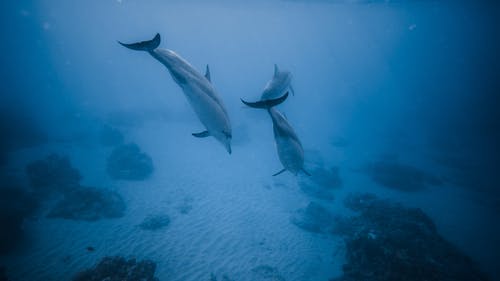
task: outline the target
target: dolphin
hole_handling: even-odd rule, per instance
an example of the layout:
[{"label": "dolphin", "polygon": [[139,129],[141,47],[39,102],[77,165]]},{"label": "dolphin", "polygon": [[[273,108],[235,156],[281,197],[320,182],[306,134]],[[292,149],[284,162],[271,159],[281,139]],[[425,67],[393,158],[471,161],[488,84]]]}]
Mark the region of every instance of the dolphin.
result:
[{"label": "dolphin", "polygon": [[266,109],[271,117],[273,124],[273,129],[275,141],[279,158],[284,168],[272,176],[276,176],[288,170],[293,174],[296,175],[301,171],[310,177],[310,175],[304,168],[304,151],[301,143],[297,135],[292,127],[288,122],[284,115],[273,107],[285,101],[288,96],[288,91],[282,96],[275,99],[268,99],[255,102],[248,102],[242,99],[240,100],[248,107]]},{"label": "dolphin", "polygon": [[291,84],[292,76],[289,71],[281,71],[278,67],[276,63],[274,66],[274,74],[271,80],[267,82],[265,87],[261,96],[261,100],[274,99],[280,97],[284,94],[286,90],[290,90],[293,96],[294,95],[294,91]]},{"label": "dolphin", "polygon": [[161,41],[159,33],[151,40],[128,44],[117,41],[123,46],[133,50],[145,51],[147,52],[166,67],[174,81],[180,86],[188,101],[206,130],[191,135],[200,138],[211,136],[218,140],[231,155],[231,147],[232,131],[229,117],[226,109],[221,99],[217,93],[211,82],[210,70],[208,64],[206,67],[206,72],[204,76],[196,70],[192,65],[172,50],[158,48]]}]

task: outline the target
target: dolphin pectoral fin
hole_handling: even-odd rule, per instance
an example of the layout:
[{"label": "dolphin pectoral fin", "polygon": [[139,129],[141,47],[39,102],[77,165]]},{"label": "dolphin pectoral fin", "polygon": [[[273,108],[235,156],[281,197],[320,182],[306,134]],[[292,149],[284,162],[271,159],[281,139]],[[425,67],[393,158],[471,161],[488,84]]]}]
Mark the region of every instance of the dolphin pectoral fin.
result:
[{"label": "dolphin pectoral fin", "polygon": [[300,170],[303,170],[301,171],[305,173],[304,174],[308,175],[306,176],[310,176],[312,175],[303,168]]},{"label": "dolphin pectoral fin", "polygon": [[209,66],[207,63],[206,67],[205,78],[209,81],[211,82],[211,78]]},{"label": "dolphin pectoral fin", "polygon": [[119,41],[117,42],[123,46],[133,50],[152,51],[158,47],[161,41],[160,35],[158,32],[153,39],[129,44],[123,43]]},{"label": "dolphin pectoral fin", "polygon": [[283,169],[276,173],[271,176],[276,176],[286,171],[285,167],[284,169]]},{"label": "dolphin pectoral fin", "polygon": [[210,133],[207,131],[202,131],[204,132],[196,133],[192,133],[192,135],[198,138],[202,138],[210,136]]},{"label": "dolphin pectoral fin", "polygon": [[291,84],[289,85],[289,89],[294,97],[295,93],[295,92]]},{"label": "dolphin pectoral fin", "polygon": [[285,101],[288,96],[288,92],[286,92],[283,96],[275,99],[262,100],[257,102],[248,102],[242,99],[241,100],[244,104],[250,107],[254,108],[258,108],[267,109],[275,106]]}]

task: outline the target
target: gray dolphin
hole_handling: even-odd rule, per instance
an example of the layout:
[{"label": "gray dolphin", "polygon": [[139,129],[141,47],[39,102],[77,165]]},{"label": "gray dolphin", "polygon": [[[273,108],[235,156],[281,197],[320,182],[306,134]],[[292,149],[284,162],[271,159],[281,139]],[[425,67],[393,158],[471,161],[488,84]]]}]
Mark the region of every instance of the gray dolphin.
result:
[{"label": "gray dolphin", "polygon": [[291,84],[292,76],[289,71],[281,71],[275,63],[274,68],[274,74],[271,80],[267,82],[265,87],[261,96],[261,100],[275,99],[283,95],[287,90],[291,91],[292,95],[294,95],[294,91]]},{"label": "gray dolphin", "polygon": [[310,174],[303,168],[304,162],[304,153],[302,145],[294,130],[285,117],[277,110],[273,107],[285,101],[288,96],[288,91],[283,96],[275,99],[268,99],[255,102],[248,102],[241,99],[241,101],[246,105],[255,108],[267,109],[273,123],[273,129],[275,141],[279,158],[284,168],[272,176],[278,175],[287,170],[296,175],[301,171],[310,176]]},{"label": "gray dolphin", "polygon": [[207,64],[205,75],[200,74],[195,68],[180,56],[173,51],[166,49],[158,49],[161,39],[157,33],[152,40],[129,44],[118,42],[122,45],[130,49],[135,50],[147,51],[152,56],[164,65],[168,70],[175,82],[180,86],[199,119],[206,129],[205,131],[198,133],[193,133],[192,135],[200,138],[212,136],[222,143],[228,152],[231,154],[231,147],[232,129],[227,111],[221,99],[218,95],[211,82],[210,71]]}]

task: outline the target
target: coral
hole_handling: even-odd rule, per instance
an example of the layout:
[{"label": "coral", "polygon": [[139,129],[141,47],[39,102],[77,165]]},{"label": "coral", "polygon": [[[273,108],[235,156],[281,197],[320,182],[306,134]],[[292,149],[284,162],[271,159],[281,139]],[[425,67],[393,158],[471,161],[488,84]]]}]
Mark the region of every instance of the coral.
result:
[{"label": "coral", "polygon": [[156,265],[153,261],[147,260],[137,262],[134,258],[128,260],[123,257],[115,256],[117,257],[105,257],[93,268],[77,273],[72,280],[75,281],[99,281],[103,280],[110,281],[158,281],[158,278],[154,277],[156,269]]},{"label": "coral", "polygon": [[31,185],[37,194],[42,195],[46,195],[55,192],[65,192],[79,185],[79,183],[82,177],[78,170],[72,167],[68,157],[55,154],[51,154],[42,160],[37,160],[28,164],[26,167],[26,171]]},{"label": "coral", "polygon": [[343,276],[335,280],[342,281],[364,280],[368,281],[415,280],[442,281],[489,280],[478,269],[476,264],[459,250],[439,235],[433,222],[424,212],[416,208],[406,208],[399,204],[386,200],[382,200],[370,194],[357,194],[346,197],[345,206],[360,213],[359,215],[338,220],[333,233],[345,236],[346,250],[346,263],[343,267]]},{"label": "coral", "polygon": [[48,217],[55,218],[60,218],[76,220],[93,221],[104,218],[118,218],[123,216],[126,208],[126,206],[121,196],[116,192],[90,187],[78,187],[71,191],[66,193],[63,199],[57,203],[55,207],[49,212]]},{"label": "coral", "polygon": [[151,157],[140,151],[139,147],[136,144],[132,143],[130,144],[120,145],[113,150],[107,161],[107,172],[113,179],[136,180],[145,180],[153,171],[153,165]]}]

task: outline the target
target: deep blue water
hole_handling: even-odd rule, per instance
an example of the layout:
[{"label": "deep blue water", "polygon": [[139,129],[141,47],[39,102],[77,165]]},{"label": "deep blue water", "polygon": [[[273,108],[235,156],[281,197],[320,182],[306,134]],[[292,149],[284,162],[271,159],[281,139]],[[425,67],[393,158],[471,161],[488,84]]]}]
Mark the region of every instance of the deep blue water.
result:
[{"label": "deep blue water", "polygon": [[[129,0],[51,1],[5,1],[1,3],[0,180],[0,280],[53,280],[70,280],[110,255],[154,263],[154,275],[160,280],[334,280],[436,280],[500,280],[498,261],[500,257],[500,180],[499,175],[500,109],[500,5],[489,1],[280,1],[135,1]],[[158,32],[162,37],[160,47],[175,51],[204,75],[206,63],[210,65],[212,83],[225,105],[232,125],[232,155],[213,138],[195,138],[190,134],[205,130],[167,69],[148,54],[124,48],[117,43],[149,40]],[[274,64],[291,73],[294,94],[278,107],[294,129],[304,148],[305,168],[312,175],[285,173],[272,177],[283,168],[276,151],[271,120],[265,111],[244,107],[239,98],[256,101],[273,75]]]}]

